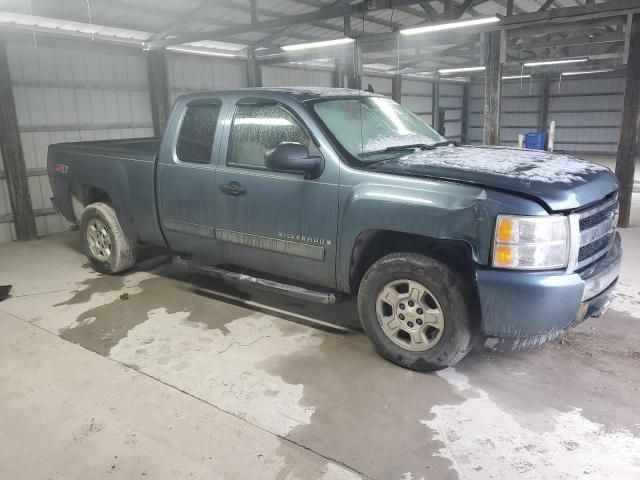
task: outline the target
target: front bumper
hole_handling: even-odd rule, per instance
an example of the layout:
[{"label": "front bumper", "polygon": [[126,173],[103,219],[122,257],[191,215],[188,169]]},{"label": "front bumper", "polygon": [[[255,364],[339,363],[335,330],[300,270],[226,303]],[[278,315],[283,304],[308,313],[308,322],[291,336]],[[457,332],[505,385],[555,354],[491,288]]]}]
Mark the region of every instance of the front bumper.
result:
[{"label": "front bumper", "polygon": [[620,234],[616,232],[613,244],[606,256],[579,272],[569,274],[557,273],[539,273],[492,270],[479,270],[476,276],[482,319],[482,330],[488,336],[512,340],[513,349],[537,345],[556,337],[568,328],[590,317],[599,316],[605,311],[611,299],[614,287],[620,272],[622,251]]}]

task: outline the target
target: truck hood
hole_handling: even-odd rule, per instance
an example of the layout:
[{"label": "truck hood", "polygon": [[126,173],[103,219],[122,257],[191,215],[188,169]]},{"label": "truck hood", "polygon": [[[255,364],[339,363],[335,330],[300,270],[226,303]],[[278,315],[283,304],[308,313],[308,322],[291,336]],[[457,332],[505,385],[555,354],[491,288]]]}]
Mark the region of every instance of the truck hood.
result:
[{"label": "truck hood", "polygon": [[500,147],[461,147],[449,146],[414,153],[372,164],[369,169],[387,173],[426,177],[480,185],[532,197],[552,211],[572,210],[596,202],[617,189],[618,185],[616,176],[607,168],[563,154],[552,154],[541,151]]}]

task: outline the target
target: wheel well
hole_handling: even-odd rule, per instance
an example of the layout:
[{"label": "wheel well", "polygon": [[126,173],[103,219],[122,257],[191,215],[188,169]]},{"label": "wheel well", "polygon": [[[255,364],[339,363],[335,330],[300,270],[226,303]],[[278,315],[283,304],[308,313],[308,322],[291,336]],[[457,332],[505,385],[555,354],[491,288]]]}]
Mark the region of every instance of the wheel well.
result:
[{"label": "wheel well", "polygon": [[106,191],[100,188],[87,185],[84,185],[82,189],[82,201],[85,206],[97,202],[102,202],[107,204],[112,205],[111,197]]},{"label": "wheel well", "polygon": [[105,190],[95,187],[87,185],[82,185],[80,192],[70,189],[69,193],[72,211],[77,224],[80,223],[82,212],[86,206],[92,203],[100,202],[112,205],[111,199],[109,195]]},{"label": "wheel well", "polygon": [[438,239],[412,234],[383,230],[368,230],[360,234],[356,240],[352,254],[350,268],[350,286],[351,292],[356,292],[365,273],[378,259],[395,252],[407,252],[423,254],[442,262],[465,277],[471,279],[475,268],[475,264],[469,244],[463,241]]}]

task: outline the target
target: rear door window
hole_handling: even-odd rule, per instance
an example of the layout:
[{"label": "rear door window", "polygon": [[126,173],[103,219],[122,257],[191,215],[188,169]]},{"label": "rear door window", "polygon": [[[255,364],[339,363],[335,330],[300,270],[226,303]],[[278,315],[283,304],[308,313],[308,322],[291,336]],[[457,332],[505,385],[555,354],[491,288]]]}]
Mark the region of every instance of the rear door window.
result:
[{"label": "rear door window", "polygon": [[197,104],[188,106],[183,118],[177,142],[176,153],[179,160],[183,162],[196,163],[209,163],[211,159],[212,149],[216,128],[220,111],[220,104]]}]

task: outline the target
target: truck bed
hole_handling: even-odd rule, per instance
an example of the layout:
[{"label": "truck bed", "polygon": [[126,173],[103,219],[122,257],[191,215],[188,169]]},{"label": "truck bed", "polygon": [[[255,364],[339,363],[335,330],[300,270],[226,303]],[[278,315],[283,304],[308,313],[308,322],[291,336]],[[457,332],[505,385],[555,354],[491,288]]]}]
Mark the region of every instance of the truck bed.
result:
[{"label": "truck bed", "polygon": [[63,143],[50,146],[48,152],[48,170],[57,208],[71,223],[79,223],[83,205],[98,201],[108,201],[114,208],[125,233],[131,238],[159,245],[165,244],[158,224],[155,194],[155,166],[161,139],[153,137]]},{"label": "truck bed", "polygon": [[159,150],[161,141],[161,137],[146,137],[142,138],[133,138],[91,141],[71,142],[52,145],[57,150],[78,153],[86,153],[127,158],[134,158],[138,160],[147,160],[153,162]]}]

